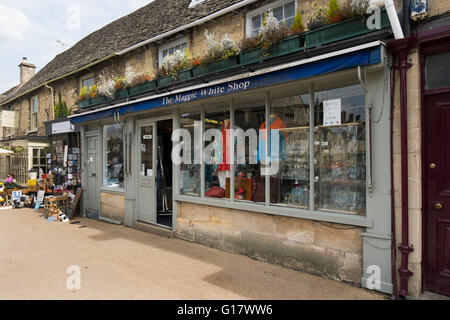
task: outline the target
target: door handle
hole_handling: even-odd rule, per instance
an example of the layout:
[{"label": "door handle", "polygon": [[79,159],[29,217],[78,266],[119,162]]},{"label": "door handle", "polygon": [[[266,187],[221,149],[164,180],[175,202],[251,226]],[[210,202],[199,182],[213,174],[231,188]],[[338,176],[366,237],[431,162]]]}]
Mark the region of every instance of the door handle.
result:
[{"label": "door handle", "polygon": [[436,210],[442,210],[443,206],[442,203],[437,202],[434,206]]}]

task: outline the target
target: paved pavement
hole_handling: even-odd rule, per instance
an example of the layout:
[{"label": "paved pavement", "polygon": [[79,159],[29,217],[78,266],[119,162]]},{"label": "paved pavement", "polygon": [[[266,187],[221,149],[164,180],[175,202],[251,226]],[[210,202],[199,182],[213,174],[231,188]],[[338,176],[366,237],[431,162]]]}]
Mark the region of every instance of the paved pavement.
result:
[{"label": "paved pavement", "polygon": [[[344,284],[237,255],[176,239],[170,239],[134,230],[129,228],[86,219],[78,219],[82,224],[50,223],[43,219],[40,212],[29,209],[0,211],[0,299],[188,299],[344,299],[385,299],[386,296]],[[67,268],[72,265],[80,266],[81,272],[81,290],[67,290]]]}]

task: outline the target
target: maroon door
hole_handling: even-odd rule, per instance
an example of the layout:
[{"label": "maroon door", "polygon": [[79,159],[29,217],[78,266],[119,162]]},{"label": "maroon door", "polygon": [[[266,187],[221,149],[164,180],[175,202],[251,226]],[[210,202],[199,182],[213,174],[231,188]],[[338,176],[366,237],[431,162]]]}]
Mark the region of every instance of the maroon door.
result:
[{"label": "maroon door", "polygon": [[450,92],[446,93],[438,93],[426,95],[425,102],[426,129],[425,136],[426,181],[425,217],[426,229],[426,239],[425,256],[426,260],[425,275],[425,281],[426,289],[432,291],[450,296]]}]

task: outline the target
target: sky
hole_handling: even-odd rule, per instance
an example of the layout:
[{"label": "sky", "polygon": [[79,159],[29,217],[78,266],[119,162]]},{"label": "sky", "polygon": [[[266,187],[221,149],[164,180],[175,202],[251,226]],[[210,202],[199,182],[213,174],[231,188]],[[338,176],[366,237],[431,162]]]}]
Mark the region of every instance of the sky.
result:
[{"label": "sky", "polygon": [[37,66],[36,73],[56,56],[89,34],[115,20],[144,6],[154,0],[71,0],[67,1],[55,0],[18,0],[14,1],[0,0],[0,93],[4,92],[19,83],[19,65],[23,57],[27,57],[27,61]]}]

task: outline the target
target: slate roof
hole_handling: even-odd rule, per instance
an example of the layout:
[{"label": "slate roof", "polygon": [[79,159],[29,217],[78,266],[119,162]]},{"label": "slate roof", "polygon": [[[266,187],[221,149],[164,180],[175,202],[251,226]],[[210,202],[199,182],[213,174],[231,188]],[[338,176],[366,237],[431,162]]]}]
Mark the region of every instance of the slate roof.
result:
[{"label": "slate roof", "polygon": [[17,91],[9,90],[0,96],[0,104],[10,100],[51,80],[76,70],[116,52],[126,49],[138,43],[195,21],[244,0],[207,0],[189,8],[191,0],[156,0],[128,15],[123,17],[88,35],[66,51],[58,55]]}]

